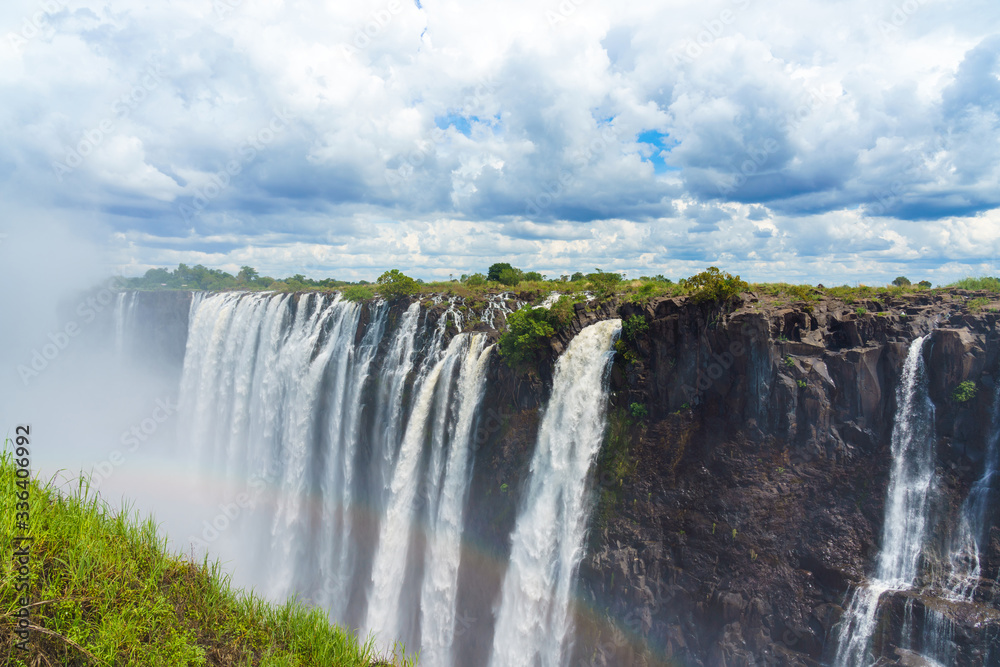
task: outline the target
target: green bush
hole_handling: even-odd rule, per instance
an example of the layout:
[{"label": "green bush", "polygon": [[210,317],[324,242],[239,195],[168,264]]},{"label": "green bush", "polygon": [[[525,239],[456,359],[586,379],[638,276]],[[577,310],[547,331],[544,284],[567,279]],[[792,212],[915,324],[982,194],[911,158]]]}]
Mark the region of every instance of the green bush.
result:
[{"label": "green bush", "polygon": [[539,282],[545,280],[544,276],[538,272],[531,271],[523,274],[523,280],[528,281]]},{"label": "green bush", "polygon": [[622,332],[625,338],[630,341],[634,341],[637,335],[642,334],[647,332],[649,328],[644,316],[636,314],[626,319],[622,325]]},{"label": "green bush", "polygon": [[464,283],[468,286],[472,287],[476,287],[481,286],[485,284],[487,279],[483,274],[479,273],[475,273],[465,278]]},{"label": "green bush", "polygon": [[892,281],[892,285],[897,286],[905,287],[911,285],[911,281],[904,276],[899,276]]},{"label": "green bush", "polygon": [[581,272],[577,272],[573,273],[570,279],[573,282],[581,281],[585,280],[585,275]]},{"label": "green bush", "polygon": [[536,360],[538,351],[542,349],[547,343],[549,338],[555,334],[555,329],[550,322],[550,312],[544,309],[523,308],[512,313],[507,316],[507,331],[500,336],[498,343],[498,349],[499,353],[510,367],[515,368]]},{"label": "green bush", "polygon": [[594,291],[597,297],[602,299],[607,298],[613,295],[622,278],[620,274],[611,272],[605,272],[598,268],[595,273],[588,274],[586,277],[591,283]]},{"label": "green bush", "polygon": [[629,407],[632,417],[636,419],[645,419],[648,415],[648,410],[645,405],[641,404],[642,403],[632,402]]},{"label": "green bush", "polygon": [[970,381],[963,381],[954,389],[951,395],[951,399],[958,403],[964,403],[970,401],[976,396],[978,388],[974,382]]},{"label": "green bush", "polygon": [[341,292],[344,299],[350,301],[355,302],[368,300],[374,298],[375,294],[374,290],[369,285],[352,285],[344,287]]},{"label": "green bush", "polygon": [[918,286],[924,288],[928,289],[932,287],[932,283],[931,282],[926,280],[923,280],[918,283]]},{"label": "green bush", "polygon": [[723,304],[727,303],[743,291],[749,290],[749,285],[738,277],[725,272],[721,272],[717,267],[710,267],[706,270],[687,279],[685,285],[694,291],[692,298],[695,302],[713,302]]},{"label": "green bush", "polygon": [[404,274],[397,269],[393,269],[382,274],[377,280],[377,292],[386,299],[391,299],[416,293],[420,289],[418,283],[412,278]]},{"label": "green bush", "polygon": [[574,315],[574,303],[576,303],[573,297],[563,295],[549,308],[549,321],[557,331],[561,329],[570,323]]}]

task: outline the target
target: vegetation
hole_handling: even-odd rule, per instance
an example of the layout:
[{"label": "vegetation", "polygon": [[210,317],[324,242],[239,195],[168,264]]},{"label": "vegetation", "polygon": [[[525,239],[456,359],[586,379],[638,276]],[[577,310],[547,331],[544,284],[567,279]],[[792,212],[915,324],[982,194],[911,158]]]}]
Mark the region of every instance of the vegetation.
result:
[{"label": "vegetation", "polygon": [[393,269],[382,274],[377,280],[377,285],[376,290],[378,294],[387,299],[391,299],[414,294],[420,290],[420,285],[412,278],[404,274],[397,269]]},{"label": "vegetation", "polygon": [[977,291],[984,290],[994,292],[1000,292],[1000,278],[992,277],[968,277],[948,285],[948,287],[968,290],[973,291]]},{"label": "vegetation", "polygon": [[951,399],[958,403],[964,403],[970,401],[976,396],[978,388],[973,381],[964,381],[956,386],[951,395]]},{"label": "vegetation", "polygon": [[518,368],[536,360],[539,352],[547,343],[556,330],[551,323],[551,312],[540,308],[523,308],[507,315],[507,331],[502,334],[498,342],[498,351],[510,367]]},{"label": "vegetation", "polygon": [[638,335],[648,332],[649,326],[645,319],[642,315],[633,315],[622,322],[622,332],[625,338],[630,341],[634,341]]},{"label": "vegetation", "polygon": [[686,285],[694,290],[691,298],[697,302],[713,302],[725,305],[740,293],[749,290],[749,284],[742,280],[738,275],[734,276],[713,266],[702,272],[686,280]]},{"label": "vegetation", "polygon": [[[0,566],[0,663],[14,667],[33,665],[73,665],[306,666],[319,665],[369,667],[373,664],[412,665],[397,646],[394,656],[377,657],[371,640],[362,645],[350,632],[330,625],[326,613],[293,601],[277,606],[252,593],[235,590],[217,562],[197,564],[168,553],[152,519],[141,520],[126,510],[116,513],[97,499],[82,480],[74,492],[63,495],[47,485],[25,479],[24,490],[14,485],[15,471],[9,451],[0,454],[0,474],[5,481],[0,490],[0,539],[5,555]],[[31,584],[29,620],[32,629],[27,652],[14,647],[21,640],[15,633],[21,602],[15,590],[19,566],[14,558],[15,503],[20,499],[27,495],[31,543],[27,567]]]},{"label": "vegetation", "polygon": [[911,285],[910,280],[904,276],[899,276],[892,281],[892,284],[896,286],[907,286]]}]

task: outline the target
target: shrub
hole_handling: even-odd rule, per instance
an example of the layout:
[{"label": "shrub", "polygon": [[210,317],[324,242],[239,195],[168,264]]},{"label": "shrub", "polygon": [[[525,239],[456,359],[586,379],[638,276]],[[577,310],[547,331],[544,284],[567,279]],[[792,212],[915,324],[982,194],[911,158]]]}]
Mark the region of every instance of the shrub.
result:
[{"label": "shrub", "polygon": [[354,302],[362,301],[374,298],[375,294],[374,290],[370,286],[364,285],[351,285],[343,288],[341,291],[342,297],[346,300]]},{"label": "shrub", "polygon": [[928,289],[932,287],[932,283],[931,282],[926,280],[923,280],[918,283],[918,287],[926,288]]},{"label": "shrub", "polygon": [[563,295],[549,308],[549,321],[557,331],[569,324],[574,315],[574,305],[575,301],[571,296]]},{"label": "shrub", "polygon": [[973,399],[977,393],[977,387],[975,383],[971,381],[963,381],[954,389],[951,395],[951,399],[958,403],[964,403]]},{"label": "shrub", "polygon": [[474,287],[481,286],[485,284],[487,279],[483,274],[479,273],[475,273],[465,278],[464,282],[467,286]]},{"label": "shrub", "polygon": [[524,364],[535,360],[538,352],[556,331],[549,320],[550,312],[544,309],[523,308],[507,315],[507,331],[502,334],[498,342],[498,349],[499,353],[510,367],[518,367]]},{"label": "shrub", "polygon": [[545,277],[538,272],[531,271],[533,272],[527,272],[523,274],[523,280],[528,281],[544,281]]},{"label": "shrub", "polygon": [[582,272],[576,272],[574,273],[573,273],[570,279],[572,282],[581,281],[585,279],[584,273],[583,275]]},{"label": "shrub", "polygon": [[689,278],[685,282],[686,286],[695,291],[692,297],[695,302],[704,302],[709,301],[717,303],[727,303],[742,292],[749,289],[749,285],[738,276],[734,276],[726,272],[722,272],[716,267],[709,267],[707,270]]},{"label": "shrub", "polygon": [[645,419],[648,415],[648,410],[645,405],[641,404],[642,403],[632,402],[629,407],[632,417],[636,419]]},{"label": "shrub", "polygon": [[892,285],[903,287],[911,285],[911,281],[904,276],[898,276],[892,281]]},{"label": "shrub", "polygon": [[649,326],[644,316],[636,314],[625,320],[622,325],[622,332],[627,340],[634,341],[637,335],[648,332]]},{"label": "shrub", "polygon": [[377,280],[377,292],[385,298],[391,299],[416,293],[419,289],[418,283],[412,278],[404,274],[397,269],[393,269],[382,274]]},{"label": "shrub", "polygon": [[586,278],[590,281],[597,296],[602,299],[611,296],[622,279],[620,274],[611,272],[605,272],[598,268],[595,273],[588,274]]}]

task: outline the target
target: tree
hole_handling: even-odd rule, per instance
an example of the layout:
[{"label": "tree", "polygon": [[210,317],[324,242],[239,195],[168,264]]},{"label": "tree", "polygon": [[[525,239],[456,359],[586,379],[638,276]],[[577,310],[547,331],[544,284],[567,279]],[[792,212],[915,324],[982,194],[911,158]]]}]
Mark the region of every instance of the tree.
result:
[{"label": "tree", "polygon": [[419,289],[418,285],[414,279],[404,274],[397,269],[393,269],[382,274],[377,280],[377,292],[385,298],[390,299],[408,295],[415,293]]},{"label": "tree", "polygon": [[527,281],[544,281],[545,277],[538,272],[531,271],[533,272],[527,272],[523,274],[523,279]]},{"label": "tree", "polygon": [[505,263],[495,263],[490,266],[488,270],[487,277],[487,281],[501,282],[501,273],[505,270],[510,270],[519,271],[509,263],[503,262]]},{"label": "tree", "polygon": [[509,268],[505,268],[500,272],[499,276],[496,280],[504,285],[513,287],[520,283],[523,278],[522,272],[518,269],[511,267]]},{"label": "tree", "polygon": [[584,273],[580,272],[576,272],[574,273],[573,273],[570,279],[573,282],[581,281],[585,279]]},{"label": "tree", "polygon": [[242,266],[236,278],[242,283],[247,284],[253,284],[260,278],[257,270],[249,266]]},{"label": "tree", "polygon": [[926,280],[923,280],[918,283],[918,286],[925,288],[929,288],[928,289],[932,287],[932,283],[931,282]]},{"label": "tree", "polygon": [[892,285],[897,286],[905,287],[911,285],[911,281],[904,276],[898,276],[892,281]]}]

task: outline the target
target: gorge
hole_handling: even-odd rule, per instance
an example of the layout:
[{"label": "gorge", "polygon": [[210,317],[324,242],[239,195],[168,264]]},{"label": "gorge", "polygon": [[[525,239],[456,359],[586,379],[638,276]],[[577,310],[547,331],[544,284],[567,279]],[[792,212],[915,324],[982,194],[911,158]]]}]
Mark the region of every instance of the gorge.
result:
[{"label": "gorge", "polygon": [[349,302],[336,293],[122,292],[102,334],[122,353],[174,369],[180,400],[179,454],[196,460],[214,508],[244,494],[250,508],[219,540],[201,546],[239,554],[247,579],[276,599],[295,594],[327,609],[332,620],[420,651],[422,665],[872,665],[1000,665],[1000,529],[996,514],[1000,341],[996,312],[968,305],[979,294],[937,290],[848,302],[816,292],[810,300],[782,302],[763,294],[744,293],[727,305],[664,297],[638,302],[595,299],[574,304],[572,321],[549,340],[532,368],[510,369],[495,351],[506,316],[526,304],[503,292],[474,307],[455,295]]}]

